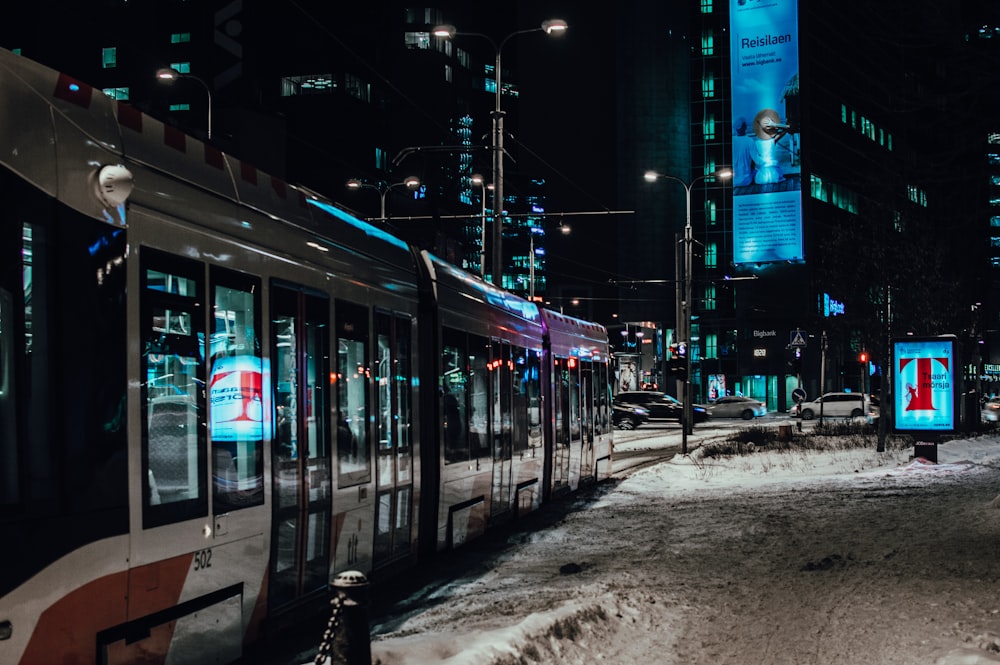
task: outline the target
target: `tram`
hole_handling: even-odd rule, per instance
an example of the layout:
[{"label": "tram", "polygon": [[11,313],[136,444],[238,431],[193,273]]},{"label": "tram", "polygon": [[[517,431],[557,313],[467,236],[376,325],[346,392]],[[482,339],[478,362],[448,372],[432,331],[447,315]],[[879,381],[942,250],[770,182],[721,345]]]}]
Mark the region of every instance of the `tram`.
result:
[{"label": "tram", "polygon": [[611,474],[612,437],[607,333],[601,326],[540,308],[409,245],[306,189],[288,184],[101,93],[89,85],[0,49],[0,346],[0,543],[0,663],[237,663],[257,639],[328,601],[330,580],[345,570],[362,570],[377,585],[544,503]]}]

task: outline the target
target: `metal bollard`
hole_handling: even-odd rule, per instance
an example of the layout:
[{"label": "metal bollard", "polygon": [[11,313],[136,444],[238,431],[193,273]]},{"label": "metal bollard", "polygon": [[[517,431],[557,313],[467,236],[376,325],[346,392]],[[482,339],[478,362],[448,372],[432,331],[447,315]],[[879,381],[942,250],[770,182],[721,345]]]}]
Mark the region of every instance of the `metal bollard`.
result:
[{"label": "metal bollard", "polygon": [[337,592],[335,597],[331,601],[331,617],[314,663],[320,665],[326,664],[328,654],[331,665],[371,665],[371,650],[370,635],[367,612],[369,585],[366,575],[357,571],[345,571],[334,577],[333,586]]}]

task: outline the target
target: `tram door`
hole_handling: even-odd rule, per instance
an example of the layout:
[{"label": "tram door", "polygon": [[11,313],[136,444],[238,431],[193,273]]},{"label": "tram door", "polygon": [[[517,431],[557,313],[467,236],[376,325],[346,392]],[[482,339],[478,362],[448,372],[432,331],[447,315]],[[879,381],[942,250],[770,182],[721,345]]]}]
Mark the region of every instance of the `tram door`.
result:
[{"label": "tram door", "polygon": [[274,286],[271,292],[272,373],[275,393],[276,423],[272,450],[273,510],[269,601],[273,608],[281,608],[313,593],[324,591],[328,583],[330,558],[331,488],[329,426],[329,398],[328,300],[320,294],[292,287]]},{"label": "tram door", "polygon": [[581,473],[581,479],[593,478],[595,472],[595,437],[594,424],[597,417],[597,402],[595,398],[595,389],[593,363],[586,361],[581,363],[581,394],[580,392],[582,441]]},{"label": "tram door", "polygon": [[512,437],[513,361],[510,342],[494,340],[492,346],[492,370],[491,393],[492,403],[493,467],[491,501],[491,516],[496,516],[510,509],[511,503],[512,465],[513,446]]},{"label": "tram door", "polygon": [[575,373],[575,366],[571,367],[572,359],[555,357],[554,361],[553,390],[555,430],[553,474],[553,489],[566,489],[570,483],[570,466],[572,444],[576,439],[574,432],[578,433],[579,428],[575,416],[577,410],[574,405],[578,397],[579,387]]},{"label": "tram door", "polygon": [[412,318],[376,311],[375,322],[377,337],[376,359],[377,365],[375,407],[378,445],[377,458],[377,490],[376,525],[374,557],[376,565],[410,553],[413,519],[413,458],[411,390],[411,340]]}]

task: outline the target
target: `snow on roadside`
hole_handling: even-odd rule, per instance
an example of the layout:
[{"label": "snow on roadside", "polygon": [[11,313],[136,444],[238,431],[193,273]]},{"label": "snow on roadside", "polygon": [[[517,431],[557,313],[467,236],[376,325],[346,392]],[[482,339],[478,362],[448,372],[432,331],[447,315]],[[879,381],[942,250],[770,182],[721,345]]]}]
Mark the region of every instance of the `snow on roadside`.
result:
[{"label": "snow on roadside", "polygon": [[1000,575],[1000,512],[990,503],[1000,491],[1000,438],[983,437],[940,445],[937,464],[910,458],[912,448],[879,454],[870,449],[782,453],[760,452],[744,457],[704,459],[697,453],[637,471],[577,505],[554,527],[513,536],[510,546],[497,553],[487,569],[468,572],[436,590],[424,608],[374,627],[373,662],[383,665],[478,665],[628,663],[703,665],[758,662],[780,665],[874,662],[889,664],[979,665],[1000,662],[1000,603],[993,588]]}]

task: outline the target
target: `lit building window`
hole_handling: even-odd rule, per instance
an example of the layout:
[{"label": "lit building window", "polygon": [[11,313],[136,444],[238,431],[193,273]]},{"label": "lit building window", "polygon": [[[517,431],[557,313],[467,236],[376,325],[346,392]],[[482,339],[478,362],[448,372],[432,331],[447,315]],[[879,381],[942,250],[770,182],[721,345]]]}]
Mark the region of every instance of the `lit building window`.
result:
[{"label": "lit building window", "polygon": [[345,88],[348,94],[356,99],[366,102],[371,102],[371,94],[370,85],[357,76],[350,74],[345,74]]},{"label": "lit building window", "polygon": [[176,62],[170,64],[170,68],[171,68],[182,74],[189,74],[191,71],[190,62]]},{"label": "lit building window", "polygon": [[990,144],[1000,144],[1000,132],[990,132],[987,138],[987,142]]},{"label": "lit building window", "polygon": [[708,56],[714,54],[714,36],[712,31],[709,27],[702,35],[701,42],[701,47],[702,55]]},{"label": "lit building window", "polygon": [[701,0],[700,5],[701,13],[713,13],[713,0]]},{"label": "lit building window", "polygon": [[828,203],[853,214],[858,214],[858,198],[856,193],[849,189],[834,183],[824,182],[822,178],[814,174],[810,174],[810,194],[812,198]]},{"label": "lit building window", "polygon": [[170,37],[170,42],[173,44],[183,43],[187,43],[191,41],[190,32],[185,32],[183,33],[172,33]]},{"label": "lit building window", "polygon": [[716,308],[716,289],[715,285],[707,285],[704,290],[704,310],[709,311],[714,311]]},{"label": "lit building window", "polygon": [[404,41],[407,48],[413,50],[429,50],[431,47],[431,36],[429,32],[425,31],[409,31],[404,34]]},{"label": "lit building window", "polygon": [[315,74],[313,75],[305,75],[284,77],[281,82],[281,92],[282,96],[289,96],[315,94],[328,94],[337,86],[331,74]]},{"label": "lit building window", "polygon": [[914,185],[907,185],[907,196],[910,201],[923,207],[927,207],[927,198],[926,191]]},{"label": "lit building window", "polygon": [[451,66],[446,64],[444,71],[444,78],[446,82],[451,83],[453,79],[453,70]]},{"label": "lit building window", "polygon": [[705,244],[704,255],[704,264],[706,268],[716,268],[718,264],[718,250],[717,243],[713,242],[709,242]]},{"label": "lit building window", "polygon": [[102,67],[106,69],[117,67],[117,47],[106,47],[102,49]]},{"label": "lit building window", "polygon": [[1000,216],[992,216],[990,219],[990,226],[993,227],[1000,227]]},{"label": "lit building window", "polygon": [[704,98],[714,98],[715,94],[715,83],[714,74],[707,73],[703,76],[702,83],[702,94]]},{"label": "lit building window", "polygon": [[709,333],[705,335],[705,349],[704,358],[709,359],[714,359],[718,358],[718,335],[714,333]]},{"label": "lit building window", "polygon": [[703,119],[703,134],[706,141],[716,139],[716,123],[714,114],[708,112]]},{"label": "lit building window", "polygon": [[381,148],[375,148],[375,167],[378,169],[385,170],[388,166],[388,154],[386,150]]},{"label": "lit building window", "polygon": [[705,216],[706,222],[710,225],[715,225],[717,222],[717,204],[715,200],[709,199],[705,201]]},{"label": "lit building window", "polygon": [[190,105],[187,103],[178,103],[176,104],[170,104],[168,109],[172,112],[177,111],[186,111],[190,110]]}]

